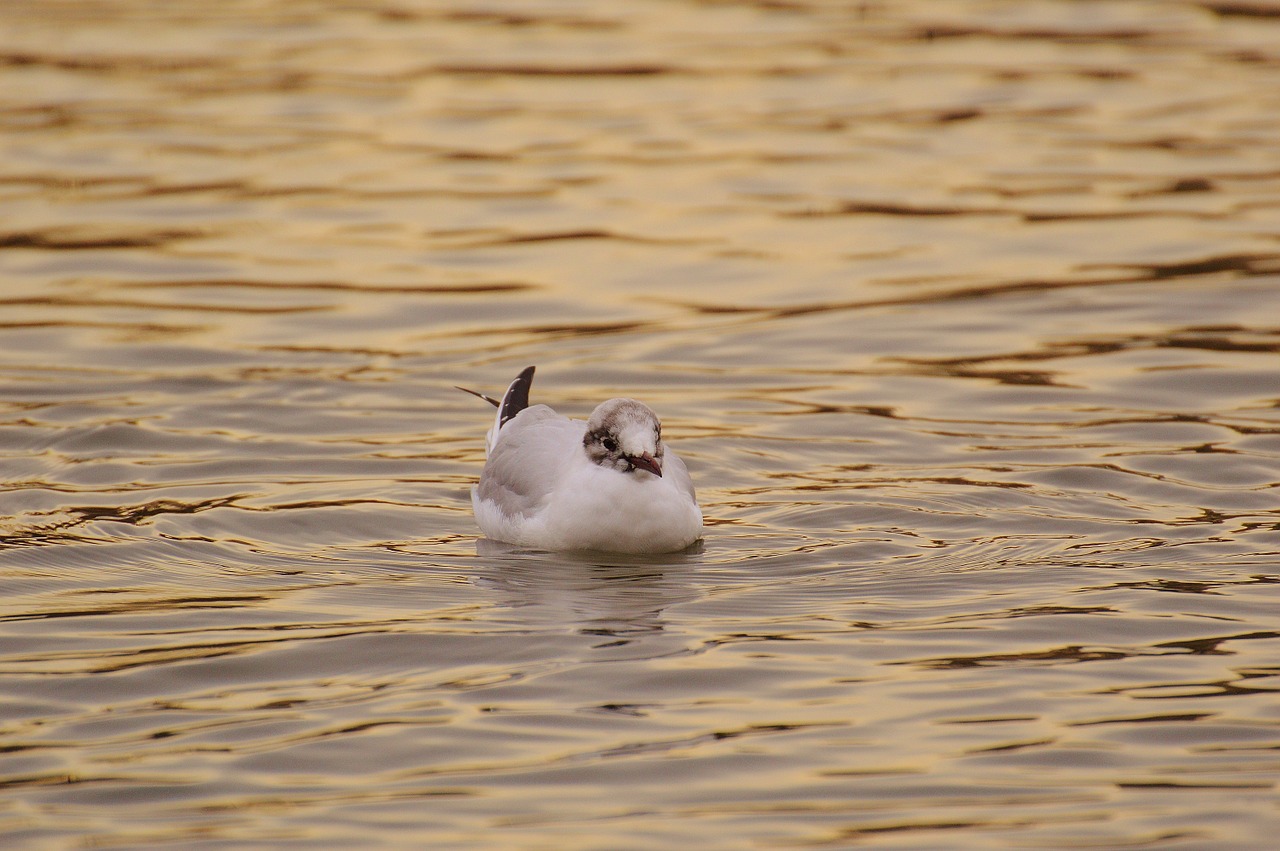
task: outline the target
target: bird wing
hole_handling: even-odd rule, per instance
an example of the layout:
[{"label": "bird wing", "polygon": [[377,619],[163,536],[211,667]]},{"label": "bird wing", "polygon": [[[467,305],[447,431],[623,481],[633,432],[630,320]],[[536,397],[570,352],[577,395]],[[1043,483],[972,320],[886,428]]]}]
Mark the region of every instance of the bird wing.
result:
[{"label": "bird wing", "polygon": [[568,420],[545,405],[534,405],[521,411],[500,428],[501,439],[495,442],[482,472],[477,492],[480,500],[493,502],[505,517],[529,516],[537,511],[560,479],[562,468],[573,460],[585,431],[585,422]]},{"label": "bird wing", "polygon": [[663,476],[671,479],[683,491],[687,493],[691,501],[697,503],[695,488],[691,477],[683,460],[669,448],[665,454]]},{"label": "bird wing", "polygon": [[492,454],[494,447],[503,433],[506,425],[529,406],[529,394],[535,370],[535,366],[529,366],[514,379],[506,391],[495,415],[494,425],[486,436],[486,456]]}]

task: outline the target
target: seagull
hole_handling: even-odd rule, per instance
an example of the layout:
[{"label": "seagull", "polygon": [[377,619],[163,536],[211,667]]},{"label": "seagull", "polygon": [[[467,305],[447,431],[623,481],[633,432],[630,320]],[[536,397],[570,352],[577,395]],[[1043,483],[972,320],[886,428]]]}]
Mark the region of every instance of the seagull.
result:
[{"label": "seagull", "polygon": [[532,549],[563,551],[585,550],[621,553],[668,553],[685,549],[701,538],[702,515],[686,465],[662,442],[660,421],[650,407],[630,398],[613,398],[597,406],[587,421],[570,419],[541,404],[529,406],[529,394],[535,367],[529,366],[511,383],[501,401],[465,388],[457,387],[497,407],[494,423],[486,438],[486,463],[471,498],[479,529],[489,538]]}]

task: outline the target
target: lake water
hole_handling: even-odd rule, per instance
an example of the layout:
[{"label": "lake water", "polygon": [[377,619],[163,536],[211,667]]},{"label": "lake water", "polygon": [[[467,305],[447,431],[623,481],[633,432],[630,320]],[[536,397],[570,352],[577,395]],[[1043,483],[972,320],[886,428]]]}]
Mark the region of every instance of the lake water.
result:
[{"label": "lake water", "polygon": [[[1280,5],[1253,2],[925,2],[192,2],[52,0],[0,6],[0,837],[5,848],[190,848],[707,849],[843,847],[1268,849],[1280,819]],[[492,410],[452,385],[497,393],[525,365],[539,365],[534,397],[576,417],[616,394],[648,401],[692,471],[709,524],[700,550],[663,558],[592,557],[519,551],[479,539],[468,504]]]}]

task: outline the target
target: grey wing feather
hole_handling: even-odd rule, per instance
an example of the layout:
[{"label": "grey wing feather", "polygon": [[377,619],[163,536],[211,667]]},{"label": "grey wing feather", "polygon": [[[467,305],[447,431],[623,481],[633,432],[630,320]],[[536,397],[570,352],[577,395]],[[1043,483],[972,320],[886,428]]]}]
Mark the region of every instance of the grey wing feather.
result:
[{"label": "grey wing feather", "polygon": [[694,484],[685,464],[681,458],[672,451],[668,451],[665,462],[664,476],[669,476],[687,493],[693,502],[697,502]]},{"label": "grey wing feather", "polygon": [[481,500],[493,501],[506,516],[527,516],[536,512],[558,479],[558,467],[571,457],[575,444],[580,444],[586,423],[568,420],[545,405],[535,405],[525,409],[501,429],[501,437],[492,448],[478,484],[478,495]]}]

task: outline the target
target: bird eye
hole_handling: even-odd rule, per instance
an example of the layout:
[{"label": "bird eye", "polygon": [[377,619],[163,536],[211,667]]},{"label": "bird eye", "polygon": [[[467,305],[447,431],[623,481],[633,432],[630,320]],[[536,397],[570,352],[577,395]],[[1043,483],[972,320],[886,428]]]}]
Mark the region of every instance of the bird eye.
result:
[{"label": "bird eye", "polygon": [[617,444],[611,437],[604,437],[601,442],[606,451],[612,453],[617,451]]}]

